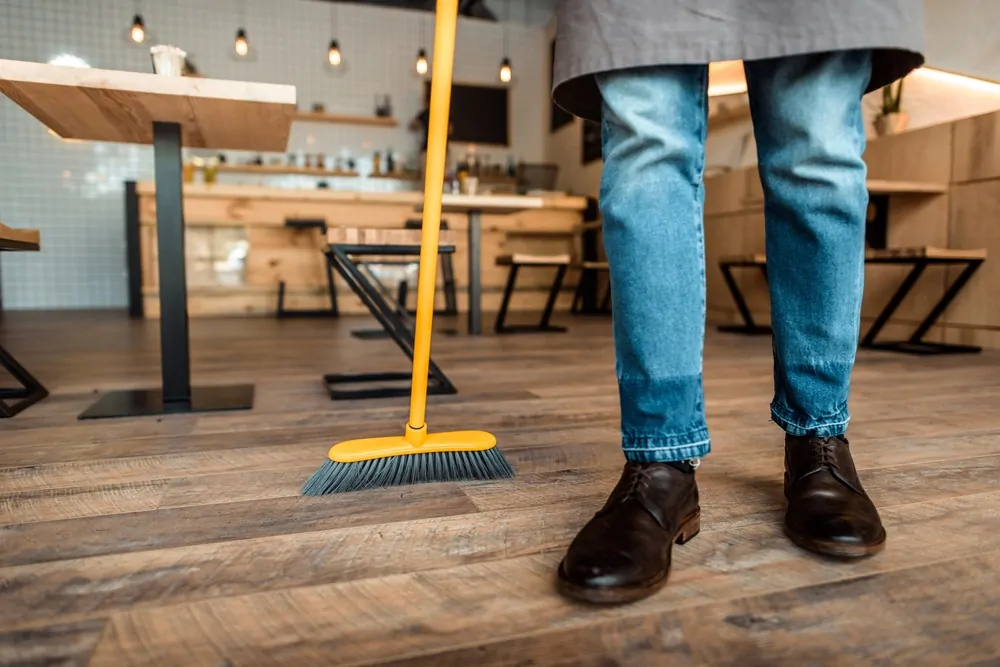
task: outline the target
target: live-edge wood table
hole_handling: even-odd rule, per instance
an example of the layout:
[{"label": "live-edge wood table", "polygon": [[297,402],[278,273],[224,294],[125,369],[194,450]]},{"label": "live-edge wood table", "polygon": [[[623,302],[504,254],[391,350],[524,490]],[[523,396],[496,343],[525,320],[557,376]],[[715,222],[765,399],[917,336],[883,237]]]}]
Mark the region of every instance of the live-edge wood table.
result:
[{"label": "live-edge wood table", "polygon": [[285,151],[296,104],[296,92],[294,86],[167,76],[131,72],[66,67],[0,59],[0,91],[64,139],[153,144],[154,156],[161,320],[161,388],[107,392],[78,417],[85,419],[214,411],[253,408],[254,385],[191,387],[184,238],[181,146],[256,151]]}]

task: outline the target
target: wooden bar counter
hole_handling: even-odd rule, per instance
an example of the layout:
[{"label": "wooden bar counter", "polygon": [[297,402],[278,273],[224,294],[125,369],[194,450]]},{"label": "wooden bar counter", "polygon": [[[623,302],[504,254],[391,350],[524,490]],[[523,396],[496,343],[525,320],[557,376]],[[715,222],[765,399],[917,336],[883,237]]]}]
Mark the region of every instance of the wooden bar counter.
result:
[{"label": "wooden bar counter", "polygon": [[[324,219],[329,227],[403,228],[405,221],[420,218],[421,192],[351,192],[320,189],[310,190],[216,184],[187,184],[184,188],[184,215],[187,232],[188,308],[191,316],[267,315],[276,312],[279,281],[286,281],[285,307],[292,309],[319,309],[329,306],[322,249],[325,242],[317,230],[285,228],[286,219]],[[581,221],[585,201],[576,197],[523,198],[532,210],[510,215],[482,214],[482,259],[483,306],[486,311],[497,310],[502,294],[507,269],[495,266],[495,257],[520,251],[535,254],[575,252],[575,232]],[[135,189],[136,213],[127,223],[138,228],[135,266],[139,266],[144,316],[158,317],[155,187],[150,183],[138,183]],[[457,250],[454,258],[459,311],[467,310],[466,288],[468,255],[465,241],[468,216],[456,213],[442,216],[455,235]],[[522,309],[541,309],[552,277],[540,271],[537,276],[527,274],[512,307]],[[341,313],[367,313],[360,301],[342,283],[336,285]],[[559,308],[568,308],[576,277],[572,277],[560,298]]]}]

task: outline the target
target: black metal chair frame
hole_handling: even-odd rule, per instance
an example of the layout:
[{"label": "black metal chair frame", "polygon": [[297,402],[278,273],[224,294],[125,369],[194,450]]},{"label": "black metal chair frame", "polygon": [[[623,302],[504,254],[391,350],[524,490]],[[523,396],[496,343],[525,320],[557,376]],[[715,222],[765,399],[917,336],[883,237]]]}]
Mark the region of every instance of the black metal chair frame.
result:
[{"label": "black metal chair frame", "polygon": [[[554,326],[549,324],[552,313],[568,267],[568,263],[541,263],[519,264],[512,261],[501,305],[494,326],[494,331],[499,334],[543,332],[550,332],[563,333],[567,331],[566,327]],[[542,313],[540,322],[536,325],[506,325],[506,319],[509,305],[515,286],[518,270],[523,267],[538,268],[556,268],[557,272],[549,292],[546,304]]]},{"label": "black metal chair frame", "polygon": [[[352,257],[377,256],[406,256],[419,255],[420,247],[413,245],[376,245],[332,244],[326,251],[327,260],[363,302],[369,311],[408,358],[413,361],[413,329],[396,307],[391,306],[381,292],[364,273]],[[351,373],[327,374],[322,378],[332,400],[345,400],[409,396],[412,373],[408,372]],[[428,394],[457,394],[457,388],[431,358],[429,366]],[[339,389],[341,385],[395,382],[405,382],[405,387],[382,387],[357,389]],[[454,253],[454,246],[440,246],[439,253]]]},{"label": "black metal chair frame", "polygon": [[[974,346],[923,341],[923,336],[928,332],[982,264],[984,258],[916,257],[881,257],[866,259],[866,264],[913,264],[912,268],[861,340],[861,348],[883,350],[922,355],[969,353],[980,353],[982,348]],[[907,340],[879,342],[875,339],[909,293],[928,266],[965,266],[935,305]]]},{"label": "black metal chair frame", "polygon": [[734,325],[723,325],[716,328],[721,332],[749,335],[769,335],[773,332],[770,326],[757,324],[732,273],[732,268],[748,268],[757,267],[767,281],[767,272],[766,263],[748,259],[720,261],[719,266],[727,286],[731,294],[744,324]]},{"label": "black metal chair frame", "polygon": [[581,269],[581,274],[574,294],[570,312],[574,314],[591,315],[612,315],[610,280],[605,289],[599,305],[597,309],[586,309],[586,293],[588,289],[596,289],[597,278],[603,271],[608,273],[609,269],[604,267],[600,268],[583,265]]},{"label": "black metal chair frame", "polygon": [[35,403],[47,397],[49,393],[44,386],[19,363],[10,352],[0,345],[0,366],[7,370],[21,386],[17,388],[0,388],[0,418],[9,418],[14,416]]},{"label": "black metal chair frame", "polygon": [[[333,272],[328,261],[326,267],[327,287],[331,306],[327,309],[313,309],[289,310],[284,307],[286,288],[286,281],[279,281],[278,288],[278,301],[276,315],[278,319],[298,318],[339,317],[339,311]],[[325,240],[328,227],[324,219],[286,219],[285,228],[296,229],[318,229]]]},{"label": "black metal chair frame", "polygon": [[[439,264],[442,281],[441,290],[444,296],[445,305],[443,309],[437,309],[434,314],[448,316],[455,316],[459,314],[457,302],[457,286],[455,278],[452,254],[442,252],[439,256]],[[409,287],[407,282],[403,281],[398,285],[396,300],[409,314],[415,315],[415,310],[407,308]],[[404,224],[405,230],[422,230],[422,220],[407,220]],[[449,230],[447,221],[441,221],[440,230]]]}]

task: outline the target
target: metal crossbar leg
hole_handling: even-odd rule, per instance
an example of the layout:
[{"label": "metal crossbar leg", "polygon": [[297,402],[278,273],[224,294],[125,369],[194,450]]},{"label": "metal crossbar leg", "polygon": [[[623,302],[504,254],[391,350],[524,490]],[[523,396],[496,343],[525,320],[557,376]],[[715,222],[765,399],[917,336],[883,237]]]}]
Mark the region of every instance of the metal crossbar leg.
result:
[{"label": "metal crossbar leg", "polygon": [[538,332],[567,332],[566,328],[549,324],[551,316],[567,270],[567,265],[558,265],[556,276],[551,286],[545,307],[538,325],[509,325],[505,323],[509,305],[515,286],[517,274],[520,266],[516,264],[512,264],[506,285],[502,302],[494,327],[495,332],[499,334]]},{"label": "metal crossbar leg", "polygon": [[[877,336],[911,290],[929,263],[925,260],[916,262],[914,266],[864,337],[861,344],[862,348],[892,351],[922,355],[968,353],[981,353],[981,347],[924,341],[923,336],[929,331],[982,264],[982,259],[963,261],[965,268],[953,282],[925,318],[906,341],[886,342],[876,342]],[[943,265],[954,262],[935,262],[939,265]]]},{"label": "metal crossbar leg", "polygon": [[[327,259],[365,305],[369,311],[408,358],[413,359],[413,334],[394,308],[387,303],[377,287],[373,286],[350,258],[350,254],[400,254],[397,246],[365,246],[333,245],[327,252]],[[409,396],[411,375],[407,372],[386,372],[382,373],[344,373],[324,375],[324,383],[332,400],[344,400]],[[432,359],[429,365],[428,394],[455,394],[458,390]],[[364,384],[406,381],[405,387],[381,387],[354,389],[342,389],[337,387],[347,384]]]},{"label": "metal crossbar leg", "polygon": [[[768,335],[773,332],[770,326],[757,325],[739,287],[732,274],[731,270],[734,265],[726,264],[720,264],[720,268],[726,283],[744,323],[740,325],[726,325],[716,327],[721,332],[749,335]],[[766,266],[761,266],[765,280],[767,279]]]},{"label": "metal crossbar leg", "polygon": [[22,388],[0,388],[0,418],[10,418],[48,396],[48,392],[43,385],[22,366],[16,360],[6,349],[0,346],[0,366],[6,369]]}]

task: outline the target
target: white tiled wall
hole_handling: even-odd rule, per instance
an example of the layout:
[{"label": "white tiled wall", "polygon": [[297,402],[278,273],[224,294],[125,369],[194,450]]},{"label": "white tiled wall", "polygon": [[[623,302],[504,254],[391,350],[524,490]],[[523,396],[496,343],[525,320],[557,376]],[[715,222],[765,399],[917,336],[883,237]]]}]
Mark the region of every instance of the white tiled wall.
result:
[{"label": "white tiled wall", "polygon": [[[408,121],[420,108],[422,83],[412,71],[416,53],[423,42],[432,55],[433,18],[430,14],[337,3],[337,32],[346,66],[332,73],[326,64],[326,51],[331,35],[331,3],[307,0],[0,0],[0,58],[45,62],[62,53],[74,54],[97,68],[150,71],[148,45],[167,42],[184,48],[201,73],[207,77],[295,84],[302,109],[321,101],[330,112],[373,115],[376,95],[390,94],[400,127],[392,129],[296,123],[288,150],[333,154],[346,147],[355,158],[391,147],[404,157],[417,151],[417,138],[407,130]],[[2,260],[3,306],[14,309],[123,307],[127,304],[122,181],[152,178],[152,151],[147,147],[116,144],[68,143],[51,136],[38,121],[0,95],[0,219],[8,225],[42,230],[42,253],[6,253]],[[548,79],[546,43],[542,27],[529,15],[529,27],[520,23],[522,4],[511,4],[510,47],[516,77],[511,90],[511,154],[520,159],[542,160]],[[455,81],[470,83],[496,83],[502,47],[502,30],[498,24],[462,19],[459,23]],[[141,47],[128,41],[128,28],[138,8],[147,23],[147,44]],[[241,15],[251,44],[251,56],[243,61],[234,55],[233,42]],[[496,148],[482,148],[495,161],[505,159],[507,153]],[[493,9],[503,16],[503,3],[491,2]]]}]

